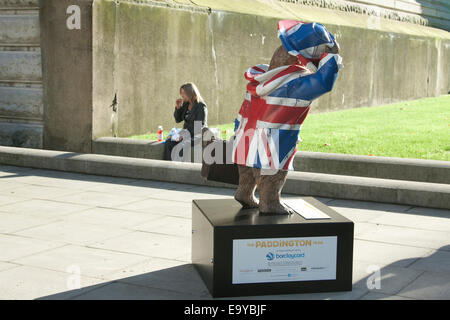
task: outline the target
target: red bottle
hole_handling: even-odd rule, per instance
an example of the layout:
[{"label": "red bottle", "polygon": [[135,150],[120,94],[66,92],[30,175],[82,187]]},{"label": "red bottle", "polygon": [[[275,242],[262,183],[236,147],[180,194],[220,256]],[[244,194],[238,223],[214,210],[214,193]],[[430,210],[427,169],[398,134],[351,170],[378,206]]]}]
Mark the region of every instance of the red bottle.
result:
[{"label": "red bottle", "polygon": [[163,139],[163,128],[162,126],[158,126],[158,132],[157,130],[158,138],[158,142],[161,142]]}]

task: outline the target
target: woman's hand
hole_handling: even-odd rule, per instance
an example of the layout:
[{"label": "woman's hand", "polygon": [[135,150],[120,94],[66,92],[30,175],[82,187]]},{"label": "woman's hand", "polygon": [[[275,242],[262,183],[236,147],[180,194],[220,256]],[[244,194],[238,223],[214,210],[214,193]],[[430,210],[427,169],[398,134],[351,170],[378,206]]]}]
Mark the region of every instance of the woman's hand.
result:
[{"label": "woman's hand", "polygon": [[182,101],[184,100],[181,99],[177,99],[176,102],[176,108],[179,109],[180,109],[182,105]]}]

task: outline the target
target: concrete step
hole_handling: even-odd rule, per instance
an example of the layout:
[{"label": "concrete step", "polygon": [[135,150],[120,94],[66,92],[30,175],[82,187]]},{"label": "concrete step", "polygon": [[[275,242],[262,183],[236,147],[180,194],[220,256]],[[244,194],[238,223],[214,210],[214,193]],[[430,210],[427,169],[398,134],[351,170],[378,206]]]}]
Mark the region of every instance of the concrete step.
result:
[{"label": "concrete step", "polygon": [[5,45],[19,45],[23,44],[36,46],[40,46],[40,38],[39,15],[8,15],[0,14],[0,44],[4,46]]},{"label": "concrete step", "polygon": [[292,171],[288,173],[288,178],[282,192],[293,194],[312,195],[334,198],[380,202],[446,209],[450,209],[450,184],[444,184],[432,183],[398,180],[361,177],[303,172]]},{"label": "concrete step", "polygon": [[38,149],[43,147],[43,123],[28,123],[16,121],[12,121],[9,119],[0,119],[0,145],[7,146],[21,147],[30,148],[34,148]]},{"label": "concrete step", "polygon": [[30,52],[14,51],[0,51],[0,80],[24,82],[22,81],[32,81],[34,82],[42,80],[41,53],[29,51]]},{"label": "concrete step", "polygon": [[341,154],[299,151],[295,155],[293,165],[296,171],[310,172],[365,177],[372,177],[384,179],[388,179],[450,184],[450,162],[446,161],[417,159],[371,156]]},{"label": "concrete step", "polygon": [[0,117],[5,118],[13,119],[36,120],[43,120],[43,92],[42,88],[32,88],[10,87],[0,87]]},{"label": "concrete step", "polygon": [[[314,152],[298,151],[295,156],[293,164],[295,171],[350,176],[368,177],[375,178],[450,184],[450,162],[446,161],[386,157],[379,157],[341,154]],[[163,145],[155,141],[138,139],[122,138],[102,137],[94,140],[92,146],[92,153],[121,156],[162,160],[163,156]]]},{"label": "concrete step", "polygon": [[[0,164],[47,169],[101,175],[144,179],[200,185],[235,188],[237,186],[211,181],[205,181],[201,175],[201,164],[197,163],[178,162],[91,154],[7,147],[0,147]],[[450,209],[450,185],[419,182],[346,176],[315,173],[297,172],[290,171],[282,192],[286,193],[300,195],[328,197],[342,199],[358,200],[411,205],[416,206]]]}]

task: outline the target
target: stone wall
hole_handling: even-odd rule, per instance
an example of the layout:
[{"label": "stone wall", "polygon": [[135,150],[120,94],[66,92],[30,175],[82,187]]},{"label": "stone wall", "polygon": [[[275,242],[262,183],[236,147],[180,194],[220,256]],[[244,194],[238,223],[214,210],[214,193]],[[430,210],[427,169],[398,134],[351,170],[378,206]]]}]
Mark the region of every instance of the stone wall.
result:
[{"label": "stone wall", "polygon": [[251,0],[196,0],[197,7],[189,1],[126,1],[94,0],[93,7],[93,139],[104,136],[126,136],[156,131],[158,125],[163,125],[165,129],[175,126],[173,115],[174,104],[182,84],[191,81],[197,84],[209,108],[209,125],[232,122],[238,111],[244,97],[246,82],[242,74],[248,67],[260,63],[269,63],[272,53],[280,44],[277,34],[277,21],[281,19],[314,20],[325,24],[341,44],[345,68],[341,71],[333,91],[313,102],[312,112],[323,112],[365,106],[371,106],[398,101],[446,94],[450,88],[450,32],[414,24],[345,12],[341,12],[276,1]]},{"label": "stone wall", "polygon": [[44,116],[40,37],[38,0],[0,0],[0,145],[34,148],[42,148],[43,142],[43,120]]}]

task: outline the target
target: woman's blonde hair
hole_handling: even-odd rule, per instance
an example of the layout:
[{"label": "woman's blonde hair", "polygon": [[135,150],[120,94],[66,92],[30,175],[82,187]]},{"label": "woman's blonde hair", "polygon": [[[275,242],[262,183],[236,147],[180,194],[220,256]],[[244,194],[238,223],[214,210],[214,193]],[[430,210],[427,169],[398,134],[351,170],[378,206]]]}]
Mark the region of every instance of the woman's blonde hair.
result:
[{"label": "woman's blonde hair", "polygon": [[204,101],[197,87],[194,83],[189,82],[184,84],[180,87],[180,92],[182,88],[189,99],[192,103],[199,102],[204,102]]}]

